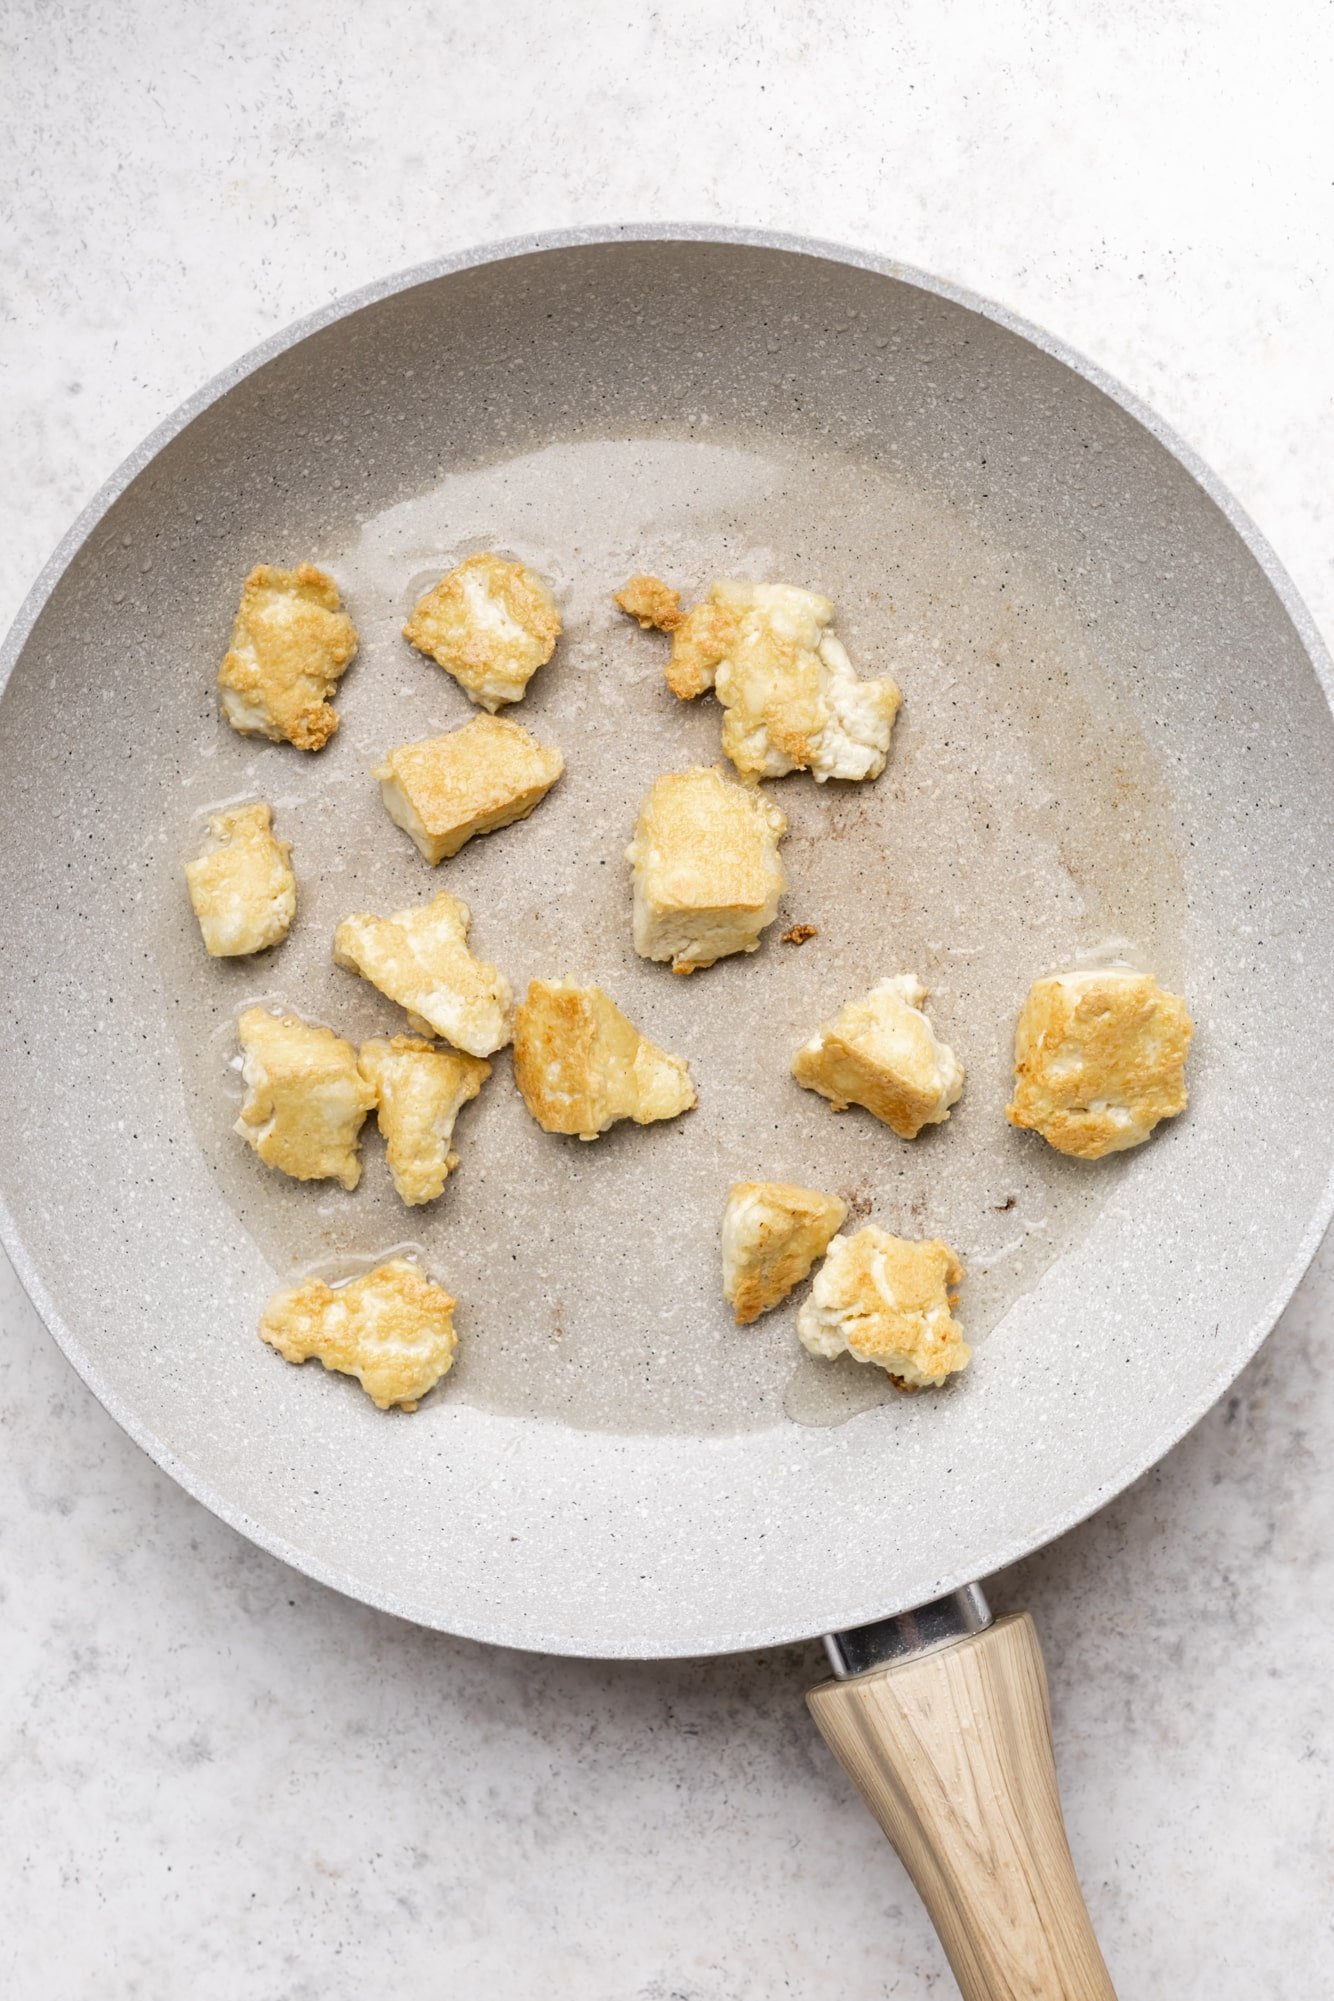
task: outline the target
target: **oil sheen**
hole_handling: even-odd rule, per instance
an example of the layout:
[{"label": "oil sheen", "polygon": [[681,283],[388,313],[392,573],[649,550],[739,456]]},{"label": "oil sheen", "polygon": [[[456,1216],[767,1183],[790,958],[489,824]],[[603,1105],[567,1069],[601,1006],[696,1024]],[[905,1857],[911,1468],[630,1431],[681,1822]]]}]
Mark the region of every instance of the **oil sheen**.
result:
[{"label": "oil sheen", "polygon": [[[788,1178],[842,1194],[860,1220],[909,1236],[942,1235],[966,1261],[959,1315],[979,1354],[1008,1309],[1088,1228],[1127,1164],[1069,1162],[1004,1122],[1014,1016],[1033,977],[1117,958],[1180,984],[1183,892],[1171,796],[1126,703],[1105,676],[1051,578],[885,472],[849,471],[836,454],[798,462],[704,440],[656,438],[561,445],[454,476],[366,522],[348,545],[301,552],[333,570],[360,632],[360,653],[339,688],[340,732],[317,757],[202,727],[195,775],[181,790],[177,852],[163,858],[160,958],[194,1135],[228,1203],[282,1284],[309,1270],[344,1277],[409,1242],[458,1300],[459,1361],[438,1396],[613,1431],[729,1432],[786,1423],[837,1424],[896,1394],[877,1370],[807,1358],[797,1345],[794,1302],[739,1330],[722,1302],[717,1229],[733,1179]],[[407,1212],[395,1196],[371,1118],[359,1188],[297,1184],[265,1168],[232,1131],[241,1095],[233,1021],[252,999],[286,1006],[355,1039],[402,1029],[400,1011],[329,958],[334,925],[350,911],[397,909],[447,887],[474,910],[473,946],[522,989],[534,975],[599,981],[649,1036],[691,1060],[700,1108],[668,1126],[619,1127],[591,1146],[539,1132],[513,1089],[508,1054],[455,1128],[461,1164],[438,1203]],[[821,787],[797,774],[770,787],[788,817],[786,899],[760,950],[684,979],[633,954],[626,849],[641,796],[659,772],[718,761],[720,713],[711,697],[678,704],[661,676],[667,642],[619,615],[610,593],[636,569],[657,571],[693,599],[719,574],[803,583],[834,598],[837,630],[861,674],[893,673],[905,694],[887,772],[877,783]],[[399,635],[415,597],[463,555],[482,547],[518,556],[552,579],[566,627],[514,717],[565,753],[567,773],[530,820],[480,839],[433,871],[385,814],[370,769],[390,746],[463,724],[474,713],[458,686]],[[789,1056],[822,1019],[880,978],[911,970],[926,982],[932,1019],[968,1069],[967,1090],[947,1123],[906,1144],[861,1110],[839,1115],[790,1079]],[[177,875],[211,806],[255,795],[269,799],[298,874],[298,915],[287,942],[253,961],[206,961]],[[817,927],[804,946],[779,942],[795,923]]]}]

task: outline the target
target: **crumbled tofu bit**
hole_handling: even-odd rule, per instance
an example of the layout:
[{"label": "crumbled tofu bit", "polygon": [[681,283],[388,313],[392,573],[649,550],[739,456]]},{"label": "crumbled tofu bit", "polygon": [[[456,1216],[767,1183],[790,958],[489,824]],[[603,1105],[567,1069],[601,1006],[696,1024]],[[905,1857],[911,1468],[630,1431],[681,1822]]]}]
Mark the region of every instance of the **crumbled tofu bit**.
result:
[{"label": "crumbled tofu bit", "polygon": [[434,865],[455,854],[471,837],[498,829],[529,815],[562,774],[565,761],[559,749],[542,745],[515,721],[481,714],[459,729],[394,749],[371,773],[381,784],[383,801],[391,819],[410,836],[426,860]]},{"label": "crumbled tofu bit", "polygon": [[319,750],[337,730],[340,719],[328,700],[357,650],[357,635],[351,619],[341,609],[338,588],[326,571],[304,563],[293,571],[259,565],[247,577],[218,681],[224,716],[236,731],[287,742],[306,750]]},{"label": "crumbled tofu bit", "polygon": [[878,777],[884,767],[902,694],[893,679],[859,680],[840,641],[828,630],[834,609],[828,598],[793,586],[720,581],[677,628],[666,672],[669,685],[683,699],[693,698],[712,685],[725,710],[722,738],[724,751],[745,778],[776,777],[795,770],[810,770],[819,783],[832,778],[857,781]]},{"label": "crumbled tofu bit", "polygon": [[720,582],[713,585],[710,595],[689,611],[675,630],[671,651],[664,671],[671,691],[681,700],[692,700],[714,686],[717,670],[739,638],[746,607],[738,592],[744,593],[751,587]]},{"label": "crumbled tofu bit", "polygon": [[663,632],[674,632],[683,622],[680,593],[655,576],[647,574],[635,574],[614,595],[617,606],[645,629],[656,629]]},{"label": "crumbled tofu bit", "polygon": [[403,631],[407,640],[451,674],[474,702],[492,712],[521,698],[534,672],[550,658],[561,630],[561,618],[551,591],[538,575],[521,563],[478,552],[453,569],[419,601]]},{"label": "crumbled tofu bit", "polygon": [[781,1302],[807,1276],[845,1220],[848,1210],[844,1201],[801,1186],[776,1182],[736,1183],[729,1191],[722,1224],[723,1291],[739,1325],[749,1323]]},{"label": "crumbled tofu bit", "polygon": [[413,1036],[374,1039],[362,1045],[359,1061],[362,1072],[375,1094],[379,1129],[386,1142],[388,1161],[397,1193],[406,1205],[417,1206],[437,1199],[443,1191],[447,1177],[458,1165],[458,1156],[450,1149],[455,1122],[462,1105],[475,1098],[492,1071],[489,1063]]},{"label": "crumbled tofu bit", "polygon": [[333,948],[334,963],[359,974],[407,1011],[410,1025],[418,1034],[438,1036],[472,1056],[487,1057],[510,1041],[513,994],[509,983],[495,966],[476,959],[466,944],[472,916],[466,903],[442,890],[428,903],[382,917],[371,914],[350,915],[336,929]]},{"label": "crumbled tofu bit", "polygon": [[686,1062],[647,1041],[600,987],[581,987],[571,982],[534,980],[514,1016],[514,1077],[530,1114],[544,1130],[594,1140],[614,1123],[627,1117],[642,1125],[675,1117],[698,1103]]},{"label": "crumbled tofu bit", "polygon": [[674,973],[688,974],[732,953],[756,951],[762,931],[774,921],[785,881],[777,847],[788,825],[784,813],[758,790],[728,781],[719,769],[698,768],[658,777],[642,803],[634,839],[625,853],[633,866],[633,932],[636,951],[647,959],[671,962]]},{"label": "crumbled tofu bit", "polygon": [[328,1029],[289,1014],[276,1015],[257,1005],[244,1010],[238,1021],[246,1095],[234,1129],[267,1164],[299,1180],[337,1179],[349,1191],[360,1178],[359,1131],[374,1102],[374,1093],[362,1075],[352,1046]]},{"label": "crumbled tofu bit", "polygon": [[327,1370],[354,1376],[380,1409],[398,1406],[408,1412],[450,1371],[458,1344],[452,1318],[456,1301],[409,1260],[395,1259],[336,1289],[317,1278],[274,1294],[265,1308],[259,1325],[260,1337],[290,1363],[299,1364],[316,1357]]},{"label": "crumbled tofu bit", "polygon": [[968,1364],[972,1353],[952,1312],[964,1269],[950,1246],[939,1240],[915,1241],[895,1237],[870,1224],[847,1237],[835,1236],[797,1320],[800,1342],[814,1355],[830,1359],[846,1352],[862,1363],[875,1364],[884,1369],[901,1389],[923,1389],[936,1386]]},{"label": "crumbled tofu bit", "polygon": [[943,1122],[962,1093],[966,1074],[950,1048],[938,1039],[920,1004],[928,997],[920,981],[911,973],[879,982],[862,998],[850,1003],[798,1050],[791,1067],[797,1082],[829,1099],[840,1112],[853,1103],[872,1112],[902,1138],[914,1139],[925,1125]]},{"label": "crumbled tofu bit", "polygon": [[1038,1131],[1057,1151],[1090,1160],[1143,1143],[1160,1121],[1178,1115],[1189,1101],[1184,1071],[1194,1027],[1184,998],[1164,991],[1153,977],[1124,967],[1071,973],[1036,981],[1025,1000],[1015,1032],[1015,1092],[1006,1116],[1014,1126]]},{"label": "crumbled tofu bit", "polygon": [[296,912],[296,881],[290,865],[290,846],[272,833],[272,808],[260,802],[210,816],[206,841],[199,855],[184,866],[188,892],[208,954],[216,957],[248,955],[274,945],[285,937]]}]

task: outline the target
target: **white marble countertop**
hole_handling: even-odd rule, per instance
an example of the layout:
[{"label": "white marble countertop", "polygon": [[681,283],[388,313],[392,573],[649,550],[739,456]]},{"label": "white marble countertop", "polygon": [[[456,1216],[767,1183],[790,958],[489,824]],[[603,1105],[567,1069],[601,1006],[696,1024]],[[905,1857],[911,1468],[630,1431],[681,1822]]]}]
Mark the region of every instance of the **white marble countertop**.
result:
[{"label": "white marble countertop", "polygon": [[[681,0],[673,8],[531,0],[495,10],[406,0],[100,4],[13,0],[0,19],[7,115],[0,129],[0,424],[8,454],[0,505],[0,616],[5,622],[68,521],[134,442],[202,380],[271,330],[366,280],[457,246],[538,226],[667,218],[764,224],[867,244],[992,294],[1086,350],[1148,399],[1219,469],[1271,538],[1327,632],[1334,629],[1330,328],[1334,305],[1334,33],[1321,0],[1296,0],[1274,17],[1226,0],[1057,7],[1031,0],[958,7]],[[816,1646],[712,1663],[609,1667],[502,1654],[424,1634],[332,1596],[237,1539],[141,1458],[72,1375],[6,1272],[0,1357],[0,1760],[0,1989],[18,2001],[120,1996],[289,2001],[488,1992],[597,2001],[858,2001],[954,1991],[907,1881],[807,1726],[800,1696],[823,1662]],[[1093,1522],[993,1584],[997,1605],[1031,1607],[1045,1635],[1072,1841],[1122,2001],[1306,1999],[1330,1989],[1334,1827],[1331,1819],[1334,1381],[1326,1350],[1334,1287],[1329,1246],[1274,1336],[1230,1396],[1162,1466]]]}]

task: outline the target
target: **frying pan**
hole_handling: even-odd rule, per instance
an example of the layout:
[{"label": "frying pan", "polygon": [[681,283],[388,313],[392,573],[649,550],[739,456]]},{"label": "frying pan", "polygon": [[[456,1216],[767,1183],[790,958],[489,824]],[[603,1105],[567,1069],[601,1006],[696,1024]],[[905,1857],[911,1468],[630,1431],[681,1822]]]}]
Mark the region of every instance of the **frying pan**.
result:
[{"label": "frying pan", "polygon": [[[1025,1618],[991,1624],[974,1584],[1105,1503],[1176,1441],[1235,1377],[1286,1301],[1330,1213],[1334,1129],[1334,746],[1326,656],[1289,581],[1231,498],[1166,429],[1093,367],[991,304],[872,256],[766,236],[685,230],[546,236],[443,261],[340,303],[227,371],[143,444],[80,520],[37,583],[0,662],[0,820],[7,854],[1,986],[11,1057],[0,1073],[5,1244],[57,1341],[106,1407],[168,1472],[239,1530],[326,1584],[422,1624],[511,1646],[601,1656],[700,1655],[829,1634],[837,1678],[811,1697],[818,1721],[907,1860],[968,1995],[1110,1994],[1061,1833],[1040,1657]],[[332,925],[350,909],[395,909],[446,881],[474,907],[476,945],[515,979],[568,972],[600,981],[653,1038],[690,1057],[702,1102],[689,1119],[583,1146],[538,1132],[502,1074],[460,1124],[463,1167],[434,1209],[403,1211],[373,1141],[355,1194],[280,1183],[234,1139],[233,1017],[250,999],[281,999],[356,1036],[397,1024],[387,1003],[328,961]],[[789,819],[785,916],[759,954],[680,981],[632,954],[624,850],[640,795],[656,772],[717,757],[717,710],[665,692],[660,643],[617,617],[608,593],[644,566],[695,592],[717,573],[783,578],[825,590],[862,672],[894,672],[907,697],[889,770],[875,786],[776,785]],[[382,813],[367,769],[388,746],[464,719],[464,697],[398,638],[404,608],[449,562],[482,545],[518,554],[555,579],[567,632],[524,703],[524,722],[566,750],[568,774],[531,821],[476,842],[434,877]],[[727,1183],[751,1175],[816,1181],[893,1230],[947,1236],[964,1254],[973,1369],[946,1393],[911,1398],[798,1352],[790,1309],[739,1331],[718,1299],[716,1220]],[[1012,1017],[1033,976],[1114,958],[1145,965],[1188,994],[1198,1023],[1189,1111],[1133,1156],[1067,1162],[1002,1121]],[[419,1413],[382,1415],[346,1380],[281,1365],[253,1332],[264,1297],[299,1270],[345,1275],[407,1244],[459,1295],[460,1366]],[[257,560],[331,566],[362,633],[336,739],[318,758],[233,736],[217,720],[212,681],[241,578]],[[786,1076],[789,1051],[836,1003],[898,970],[919,972],[971,1081],[950,1123],[907,1147],[860,1112],[839,1119]],[[179,878],[207,807],[263,795],[293,845],[302,901],[290,940],[257,963],[204,961]],[[818,930],[800,949],[777,938],[797,920]]]}]

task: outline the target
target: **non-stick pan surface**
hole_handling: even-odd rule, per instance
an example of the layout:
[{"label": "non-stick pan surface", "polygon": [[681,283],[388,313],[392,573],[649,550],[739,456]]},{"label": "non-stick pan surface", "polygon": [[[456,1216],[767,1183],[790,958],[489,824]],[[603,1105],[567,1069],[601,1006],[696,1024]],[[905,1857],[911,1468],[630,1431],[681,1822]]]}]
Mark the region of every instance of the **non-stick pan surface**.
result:
[{"label": "non-stick pan surface", "polygon": [[[1328,1214],[1334,1133],[1334,739],[1319,641],[1261,539],[1187,452],[1092,369],[990,307],[894,266],[816,246],[686,231],[512,244],[380,287],[252,356],[146,443],[57,553],[9,643],[0,727],[5,1242],[58,1340],[105,1404],[153,1456],[226,1520],[317,1578],[429,1626],[554,1652],[657,1655],[742,1649],[885,1615],[1020,1556],[1105,1501],[1184,1433],[1250,1356],[1296,1281]],[[284,1183],[234,1140],[233,1016],[251,998],[278,998],[353,1035],[398,1026],[393,1008],[328,961],[332,925],[350,909],[393,909],[446,883],[474,907],[476,945],[510,972],[598,978],[651,1035],[692,1058],[701,1109],[672,1127],[619,1130],[592,1148],[539,1133],[501,1071],[459,1125],[461,1168],[437,1206],[402,1210],[374,1138],[355,1194]],[[680,981],[632,953],[624,846],[652,775],[717,756],[717,709],[676,705],[661,680],[662,643],[618,618],[609,591],[644,566],[695,592],[717,573],[786,578],[826,590],[862,671],[894,671],[907,698],[889,770],[873,787],[775,786],[791,822],[785,914],[759,954]],[[389,745],[466,719],[463,695],[397,635],[423,583],[480,545],[518,553],[555,578],[567,633],[524,704],[523,721],[566,750],[568,776],[530,822],[476,842],[434,876],[383,814],[368,768]],[[903,1399],[848,1360],[831,1369],[799,1354],[789,1310],[737,1331],[720,1302],[715,1232],[729,1181],[772,1174],[834,1187],[890,1229],[947,1235],[966,1256],[975,1367],[945,1394]],[[1198,1022],[1190,1111],[1138,1153],[1093,1165],[1064,1161],[1002,1121],[1013,1014],[1034,975],[1119,956],[1186,990]],[[417,1415],[379,1414],[347,1380],[283,1365],[254,1335],[267,1292],[299,1270],[344,1274],[410,1243],[460,1298],[461,1365]],[[242,575],[257,561],[331,566],[363,637],[340,696],[343,730],[319,758],[233,736],[218,720],[212,683]],[[786,1076],[789,1052],[824,1013],[878,976],[916,970],[971,1079],[952,1121],[909,1148],[860,1112],[838,1118]],[[292,938],[258,962],[205,960],[179,875],[206,808],[246,794],[270,798],[294,850],[302,900]],[[819,930],[802,948],[777,939],[795,921]]]}]

